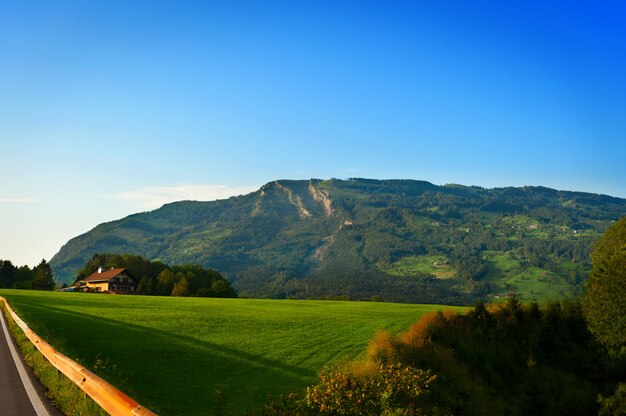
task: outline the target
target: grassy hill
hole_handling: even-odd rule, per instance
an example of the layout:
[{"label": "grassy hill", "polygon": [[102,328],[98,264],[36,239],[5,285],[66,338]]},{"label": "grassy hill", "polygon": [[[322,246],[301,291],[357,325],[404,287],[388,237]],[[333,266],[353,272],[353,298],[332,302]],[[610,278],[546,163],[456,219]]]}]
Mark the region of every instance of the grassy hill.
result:
[{"label": "grassy hill", "polygon": [[262,405],[268,394],[290,393],[313,383],[317,373],[323,366],[354,358],[363,352],[368,342],[380,328],[396,333],[405,330],[424,313],[440,309],[440,306],[358,302],[227,299],[149,297],[141,296],[115,296],[75,293],[57,293],[1,289],[1,293],[31,328],[63,353],[83,364],[161,415],[194,415],[209,414],[214,405],[215,390],[227,393],[231,407],[238,412]]},{"label": "grassy hill", "polygon": [[99,225],[89,232],[70,240],[50,262],[57,276],[64,282],[73,281],[77,271],[94,253],[131,253],[173,264],[196,263],[221,271],[241,294],[257,297],[304,298],[332,295],[347,295],[360,300],[376,294],[386,300],[427,303],[468,303],[476,297],[501,296],[512,291],[524,298],[554,298],[579,292],[590,268],[589,255],[592,245],[611,223],[626,214],[626,200],[602,195],[561,191],[540,187],[486,189],[456,185],[437,186],[424,181],[402,180],[282,180],[269,183],[254,193],[221,201],[205,202],[184,201],[166,205],[159,209]]}]

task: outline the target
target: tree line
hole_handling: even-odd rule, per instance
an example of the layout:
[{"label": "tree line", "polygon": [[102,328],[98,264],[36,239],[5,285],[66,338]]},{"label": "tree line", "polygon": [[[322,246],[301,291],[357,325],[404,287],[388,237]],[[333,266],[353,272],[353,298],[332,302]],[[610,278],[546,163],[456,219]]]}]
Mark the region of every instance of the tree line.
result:
[{"label": "tree line", "polygon": [[195,264],[171,266],[158,260],[148,260],[138,255],[120,254],[95,254],[78,273],[76,282],[84,279],[95,272],[101,267],[105,269],[112,268],[126,268],[137,280],[137,293],[145,295],[176,296],[218,297],[237,297],[236,293],[228,281],[218,272]]},{"label": "tree line", "polygon": [[42,259],[40,263],[32,269],[26,265],[19,267],[15,266],[10,260],[0,260],[0,288],[4,288],[44,290],[53,290],[56,285],[54,278],[54,274],[52,269],[45,259]]}]

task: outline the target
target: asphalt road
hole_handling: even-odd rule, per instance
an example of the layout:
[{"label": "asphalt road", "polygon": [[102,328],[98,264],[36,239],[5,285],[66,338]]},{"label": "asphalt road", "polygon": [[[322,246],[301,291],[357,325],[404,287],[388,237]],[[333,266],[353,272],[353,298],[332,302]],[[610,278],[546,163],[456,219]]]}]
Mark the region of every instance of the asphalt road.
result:
[{"label": "asphalt road", "polygon": [[0,357],[0,415],[5,416],[53,416],[57,413],[50,409],[46,399],[42,398],[41,387],[36,380],[32,380],[31,369],[26,367],[17,351],[19,351],[10,337],[4,315],[0,312]]}]

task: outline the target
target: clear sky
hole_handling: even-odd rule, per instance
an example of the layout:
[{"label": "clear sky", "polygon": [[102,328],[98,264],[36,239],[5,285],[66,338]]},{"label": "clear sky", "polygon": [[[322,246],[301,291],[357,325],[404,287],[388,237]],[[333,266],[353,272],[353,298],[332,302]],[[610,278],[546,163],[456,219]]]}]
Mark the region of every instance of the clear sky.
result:
[{"label": "clear sky", "polygon": [[404,178],[490,187],[532,185],[626,196],[626,3],[622,1],[352,1],[218,1],[56,1],[0,0],[0,258],[32,266],[42,258],[50,259],[67,240],[102,223],[180,199],[210,200],[248,192],[271,180],[338,177]]}]

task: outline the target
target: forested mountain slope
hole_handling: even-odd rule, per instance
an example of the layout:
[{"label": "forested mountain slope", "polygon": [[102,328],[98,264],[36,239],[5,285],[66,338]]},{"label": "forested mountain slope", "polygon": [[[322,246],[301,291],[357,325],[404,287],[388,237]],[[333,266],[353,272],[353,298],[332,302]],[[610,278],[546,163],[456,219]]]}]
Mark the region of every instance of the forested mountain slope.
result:
[{"label": "forested mountain slope", "polygon": [[76,273],[94,253],[131,253],[173,264],[197,263],[221,271],[242,295],[280,297],[313,297],[346,295],[355,298],[368,298],[377,294],[382,300],[448,303],[471,302],[475,296],[501,296],[512,291],[525,298],[543,299],[579,292],[590,268],[589,253],[598,236],[614,221],[626,214],[626,200],[602,195],[561,191],[540,187],[486,189],[456,185],[437,186],[425,181],[352,179],[348,180],[313,180],[281,180],[268,183],[254,193],[225,200],[206,202],[183,201],[165,205],[159,209],[99,225],[92,230],[69,241],[50,262],[58,278],[65,282],[73,281]]}]

